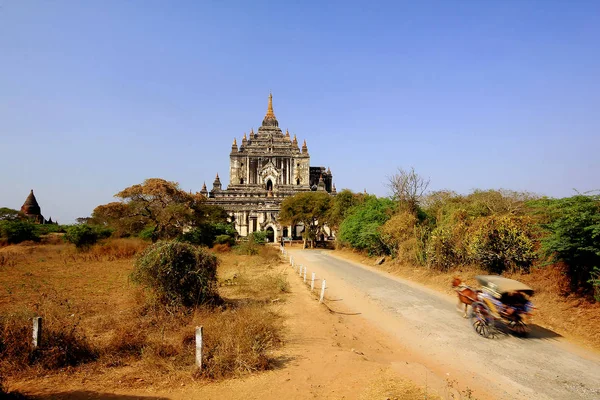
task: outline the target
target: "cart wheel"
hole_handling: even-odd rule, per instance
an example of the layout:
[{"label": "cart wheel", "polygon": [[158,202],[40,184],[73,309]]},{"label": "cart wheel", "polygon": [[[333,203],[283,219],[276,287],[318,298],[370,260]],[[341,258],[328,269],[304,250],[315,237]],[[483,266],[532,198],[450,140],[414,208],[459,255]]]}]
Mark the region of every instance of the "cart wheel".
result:
[{"label": "cart wheel", "polygon": [[485,338],[490,338],[493,336],[494,324],[494,319],[489,308],[484,304],[479,302],[475,302],[471,304],[472,309],[470,317],[473,327],[477,333],[481,336]]},{"label": "cart wheel", "polygon": [[520,337],[527,337],[529,334],[531,330],[527,324],[523,321],[521,320],[517,320],[519,321],[511,322],[508,326],[510,330],[516,335]]}]

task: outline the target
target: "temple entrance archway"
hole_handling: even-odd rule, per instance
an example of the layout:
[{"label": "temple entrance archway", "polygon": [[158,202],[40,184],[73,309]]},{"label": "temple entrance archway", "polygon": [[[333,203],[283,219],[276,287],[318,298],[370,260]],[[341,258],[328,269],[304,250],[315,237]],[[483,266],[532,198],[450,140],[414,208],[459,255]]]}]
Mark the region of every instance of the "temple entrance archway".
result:
[{"label": "temple entrance archway", "polygon": [[266,183],[266,187],[267,191],[272,191],[273,187],[273,183],[272,183],[271,179],[268,179]]},{"label": "temple entrance archway", "polygon": [[275,233],[274,229],[270,226],[266,229],[266,235],[267,242],[272,243],[275,241]]}]

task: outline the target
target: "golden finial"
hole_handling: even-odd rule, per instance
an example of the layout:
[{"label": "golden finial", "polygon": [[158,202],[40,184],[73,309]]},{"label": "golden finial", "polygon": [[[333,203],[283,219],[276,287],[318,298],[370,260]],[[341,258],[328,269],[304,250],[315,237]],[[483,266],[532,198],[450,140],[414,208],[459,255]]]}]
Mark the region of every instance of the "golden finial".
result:
[{"label": "golden finial", "polygon": [[284,135],[288,138],[290,138],[290,135],[288,130],[286,127],[286,135]]},{"label": "golden finial", "polygon": [[233,145],[237,146],[237,143],[236,138],[234,138],[233,143]]},{"label": "golden finial", "polygon": [[307,147],[306,140],[304,140],[303,145],[303,147]]},{"label": "golden finial", "polygon": [[246,132],[244,132],[243,139],[243,140],[247,140]]},{"label": "golden finial", "polygon": [[272,101],[272,93],[269,94],[268,108],[265,119],[266,118],[268,117],[275,118]]},{"label": "golden finial", "polygon": [[254,134],[253,128],[251,128],[251,130],[250,135],[253,136]]}]

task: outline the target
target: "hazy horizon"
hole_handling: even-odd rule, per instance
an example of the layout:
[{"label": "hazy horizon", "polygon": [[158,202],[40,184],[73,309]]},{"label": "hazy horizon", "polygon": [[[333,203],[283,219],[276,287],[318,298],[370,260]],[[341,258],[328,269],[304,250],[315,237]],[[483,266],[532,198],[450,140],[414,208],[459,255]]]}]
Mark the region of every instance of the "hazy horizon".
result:
[{"label": "hazy horizon", "polygon": [[430,190],[449,189],[463,194],[475,189],[509,189],[559,197],[600,189],[600,112],[600,54],[598,50],[600,3],[594,1],[571,3],[541,1],[484,3],[433,1],[415,3],[307,2],[298,5],[263,2],[202,2],[116,1],[94,2],[62,1],[21,1],[0,3],[0,137],[2,145],[0,207],[20,208],[32,188],[45,216],[66,224],[91,213],[97,205],[114,201],[113,194],[153,176],[179,182],[184,190],[199,191],[205,181],[210,191],[216,172],[226,187],[229,177],[229,156],[232,140],[260,126],[272,90],[274,111],[281,128],[307,141],[312,166],[331,167],[336,188],[387,195],[386,178],[400,168],[411,168],[431,180]]}]

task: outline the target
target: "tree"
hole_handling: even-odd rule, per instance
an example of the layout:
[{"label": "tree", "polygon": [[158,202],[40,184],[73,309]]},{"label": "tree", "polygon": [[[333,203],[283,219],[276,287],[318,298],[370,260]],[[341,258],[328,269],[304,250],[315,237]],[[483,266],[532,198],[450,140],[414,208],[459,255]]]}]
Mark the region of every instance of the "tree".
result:
[{"label": "tree", "polygon": [[5,207],[1,207],[3,208],[0,208],[0,221],[16,221],[25,219],[25,216],[19,211]]},{"label": "tree", "polygon": [[529,204],[537,211],[538,217],[544,222],[540,225],[549,234],[541,239],[542,249],[542,254],[549,257],[555,261],[564,261],[567,265],[571,284],[573,289],[582,288],[590,288],[591,281],[594,277],[594,268],[600,266],[600,195],[577,195],[569,198],[559,199],[542,199]]},{"label": "tree", "polygon": [[147,233],[153,242],[163,239],[173,238],[181,235],[185,227],[200,227],[207,223],[227,223],[227,212],[219,207],[207,205],[205,197],[198,193],[192,194],[180,189],[178,183],[156,178],[146,179],[142,184],[134,185],[123,190],[115,195],[120,201],[99,206],[94,209],[90,223],[114,228],[119,236],[138,235],[143,231]]},{"label": "tree", "polygon": [[379,254],[386,253],[387,249],[381,238],[381,228],[385,223],[394,213],[396,204],[391,200],[387,198],[378,198],[375,196],[368,196],[363,204],[354,207],[350,213],[340,226],[339,237],[341,242],[359,250],[365,250],[372,254]]},{"label": "tree", "polygon": [[422,177],[416,173],[413,167],[408,171],[398,168],[397,173],[389,177],[388,178],[388,186],[392,193],[393,198],[408,207],[409,211],[413,212],[417,212],[419,204],[423,196],[429,185],[430,180]]},{"label": "tree", "polygon": [[338,230],[340,225],[347,216],[352,208],[360,203],[364,202],[365,195],[361,194],[356,194],[348,189],[345,189],[341,191],[333,198],[331,207],[327,218],[329,227],[336,231]]},{"label": "tree", "polygon": [[312,248],[314,245],[314,241],[323,228],[327,221],[328,214],[332,204],[332,198],[328,193],[322,192],[306,192],[297,194],[295,196],[286,198],[281,205],[281,210],[279,214],[279,222],[283,225],[294,225],[302,223],[305,230],[303,236],[305,249],[307,246],[307,241],[310,240]]}]

